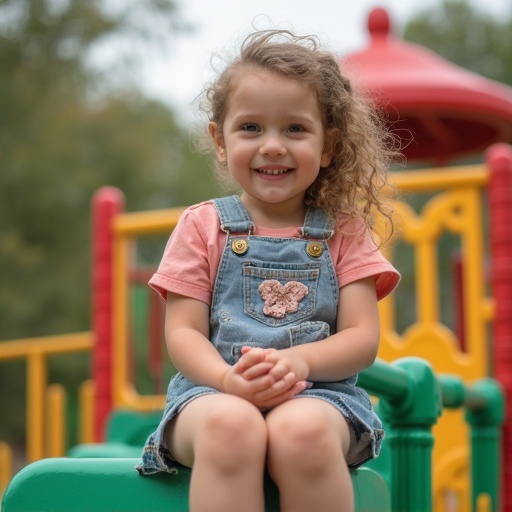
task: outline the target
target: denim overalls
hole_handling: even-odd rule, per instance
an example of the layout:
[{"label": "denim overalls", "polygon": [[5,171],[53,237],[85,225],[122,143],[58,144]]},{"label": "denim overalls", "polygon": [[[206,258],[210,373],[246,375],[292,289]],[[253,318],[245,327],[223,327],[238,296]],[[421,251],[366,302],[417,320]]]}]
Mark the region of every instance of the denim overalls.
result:
[{"label": "denim overalls", "polygon": [[[302,230],[303,238],[272,238],[252,235],[253,223],[237,195],[213,200],[220,219],[221,229],[227,233],[227,240],[220,262],[210,310],[210,339],[225,360],[232,365],[239,359],[243,346],[281,349],[324,339],[336,330],[337,307],[339,295],[337,280],[327,241],[333,234],[323,210],[314,208],[308,210]],[[311,386],[296,397],[314,397],[327,401],[337,408],[349,421],[354,431],[352,446],[347,458],[350,467],[356,467],[379,453],[383,434],[381,423],[374,412],[368,394],[356,385],[357,375],[338,382],[313,382]],[[174,376],[169,385],[163,418],[156,432],[149,437],[143,452],[142,462],[137,468],[143,475],[160,471],[175,472],[177,463],[173,461],[163,442],[163,434],[166,424],[191,400],[204,394],[219,392],[215,389],[194,385],[179,373]]]}]

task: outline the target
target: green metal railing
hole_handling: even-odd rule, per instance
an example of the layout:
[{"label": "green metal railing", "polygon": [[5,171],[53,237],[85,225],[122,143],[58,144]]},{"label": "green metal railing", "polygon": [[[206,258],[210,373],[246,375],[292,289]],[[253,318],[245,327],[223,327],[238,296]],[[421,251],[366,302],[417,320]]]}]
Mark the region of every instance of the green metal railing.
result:
[{"label": "green metal railing", "polygon": [[436,376],[430,364],[423,359],[411,357],[400,359],[391,364],[379,360],[359,375],[359,384],[379,398],[379,412],[386,424],[391,455],[390,482],[392,510],[396,512],[429,512],[433,510],[432,483],[432,451],[434,440],[431,429],[442,413],[443,408],[465,408],[467,421],[471,432],[471,449],[472,511],[476,512],[485,501],[485,510],[499,512],[501,426],[504,420],[504,397],[498,382],[492,379],[484,379],[467,386],[459,377],[444,375]]}]

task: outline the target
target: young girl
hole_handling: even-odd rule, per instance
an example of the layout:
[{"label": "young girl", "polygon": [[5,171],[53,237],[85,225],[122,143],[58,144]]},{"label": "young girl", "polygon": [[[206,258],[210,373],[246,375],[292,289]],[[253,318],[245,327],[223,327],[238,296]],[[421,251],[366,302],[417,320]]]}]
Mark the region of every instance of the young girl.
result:
[{"label": "young girl", "polygon": [[386,144],[386,135],[364,104],[357,98],[333,55],[320,50],[314,37],[300,38],[286,31],[264,31],[248,36],[239,55],[206,91],[209,131],[219,165],[242,189],[241,195],[209,201],[187,208],[168,242],[161,264],[149,283],[166,299],[166,337],[169,354],[179,372],[170,383],[162,423],[146,442],[139,473],[174,472],[179,464],[191,467],[190,510],[199,511],[264,511],[263,478],[266,469],[278,487],[282,512],[353,511],[353,494],[349,470],[378,455],[384,431],[365,391],[356,386],[357,373],[374,363],[379,343],[378,300],[394,290],[400,276],[378,251],[369,230],[370,213],[390,214],[378,193],[384,184],[391,150]]}]

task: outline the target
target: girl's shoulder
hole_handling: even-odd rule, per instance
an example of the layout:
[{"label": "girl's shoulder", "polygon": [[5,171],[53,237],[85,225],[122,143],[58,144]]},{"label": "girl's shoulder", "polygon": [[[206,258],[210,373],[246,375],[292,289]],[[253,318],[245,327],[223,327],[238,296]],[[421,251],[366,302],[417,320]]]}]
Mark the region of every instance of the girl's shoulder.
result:
[{"label": "girl's shoulder", "polygon": [[204,228],[206,227],[215,226],[217,229],[219,225],[219,218],[212,200],[208,200],[186,207],[180,218],[180,223],[195,224]]},{"label": "girl's shoulder", "polygon": [[220,235],[220,221],[212,201],[202,201],[204,202],[192,205],[184,209],[174,230],[171,236],[170,242],[176,244],[181,244],[185,243],[195,246],[199,245],[204,246],[215,243]]},{"label": "girl's shoulder", "polygon": [[201,216],[203,215],[208,218],[210,216],[215,213],[215,208],[212,200],[206,200],[199,203],[191,205],[186,208],[183,213],[185,215]]},{"label": "girl's shoulder", "polygon": [[376,285],[377,299],[380,300],[393,291],[400,281],[400,274],[381,252],[377,244],[378,236],[370,230],[363,218],[346,215],[342,215],[339,219],[338,229],[332,238],[330,244],[331,252],[337,271],[338,282],[340,287],[362,278],[373,277]]},{"label": "girl's shoulder", "polygon": [[340,213],[338,217],[336,226],[335,233],[342,237],[353,237],[357,238],[364,239],[369,232],[368,226],[365,221],[362,217],[350,215],[346,213]]}]

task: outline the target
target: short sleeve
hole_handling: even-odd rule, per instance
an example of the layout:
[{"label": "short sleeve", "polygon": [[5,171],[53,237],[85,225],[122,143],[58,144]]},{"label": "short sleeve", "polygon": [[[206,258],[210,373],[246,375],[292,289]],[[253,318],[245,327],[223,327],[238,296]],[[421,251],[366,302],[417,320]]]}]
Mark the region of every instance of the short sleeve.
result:
[{"label": "short sleeve", "polygon": [[149,285],[153,288],[165,299],[168,291],[188,297],[210,304],[212,294],[214,278],[211,266],[211,259],[218,259],[218,228],[218,218],[215,213],[213,205],[204,203],[187,209],[183,213],[166,246],[162,259],[156,272],[149,281]]},{"label": "short sleeve", "polygon": [[336,269],[338,283],[340,288],[358,280],[370,277],[374,278],[376,287],[377,299],[380,300],[392,292],[400,282],[400,274],[384,256],[378,248],[372,238],[370,233],[366,227],[357,227],[350,233],[337,233],[331,240],[331,251]]}]

